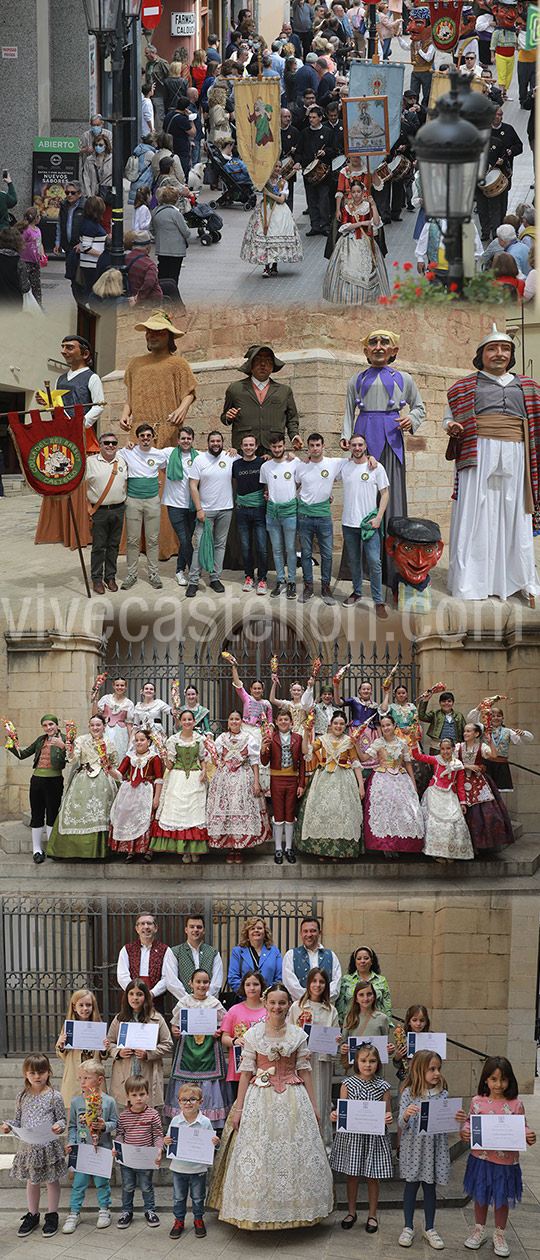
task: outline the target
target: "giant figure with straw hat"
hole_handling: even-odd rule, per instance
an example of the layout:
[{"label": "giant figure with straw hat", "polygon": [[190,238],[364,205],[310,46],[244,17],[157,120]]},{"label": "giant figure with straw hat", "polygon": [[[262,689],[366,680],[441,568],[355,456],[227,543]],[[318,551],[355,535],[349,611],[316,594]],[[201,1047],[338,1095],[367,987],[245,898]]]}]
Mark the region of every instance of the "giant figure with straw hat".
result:
[{"label": "giant figure with straw hat", "polygon": [[533,524],[537,527],[540,498],[540,387],[533,379],[510,372],[516,360],[512,338],[494,325],[491,332],[479,345],[473,362],[476,372],[456,382],[449,390],[444,425],[451,438],[446,458],[455,459],[456,472],[450,533],[448,586],[453,596],[466,600],[485,599],[494,595],[504,599],[523,590],[533,608],[537,588],[533,541]]}]

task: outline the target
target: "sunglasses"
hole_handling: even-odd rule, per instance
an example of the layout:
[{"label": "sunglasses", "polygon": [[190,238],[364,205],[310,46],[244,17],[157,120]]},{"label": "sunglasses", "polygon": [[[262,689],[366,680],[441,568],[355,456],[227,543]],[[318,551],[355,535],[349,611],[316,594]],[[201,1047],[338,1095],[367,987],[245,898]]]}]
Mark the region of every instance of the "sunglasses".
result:
[{"label": "sunglasses", "polygon": [[80,194],[75,190],[66,190],[66,194],[64,194],[68,197],[76,197]]},{"label": "sunglasses", "polygon": [[102,441],[102,443],[101,444],[105,446],[115,447],[119,444],[115,441]]}]

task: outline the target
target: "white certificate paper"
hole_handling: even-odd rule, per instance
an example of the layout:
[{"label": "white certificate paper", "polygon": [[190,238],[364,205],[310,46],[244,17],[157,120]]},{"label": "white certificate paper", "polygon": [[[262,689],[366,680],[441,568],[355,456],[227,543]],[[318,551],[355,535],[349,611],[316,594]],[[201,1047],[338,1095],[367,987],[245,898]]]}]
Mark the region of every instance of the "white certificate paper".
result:
[{"label": "white certificate paper", "polygon": [[11,1126],[11,1133],[18,1137],[23,1143],[40,1145],[48,1143],[54,1140],[58,1140],[61,1134],[53,1132],[51,1124],[45,1123],[30,1128]]},{"label": "white certificate paper", "polygon": [[341,1034],[339,1028],[335,1027],[331,1027],[319,1024],[313,1024],[305,1026],[304,1031],[308,1032],[308,1047],[311,1053],[336,1055],[338,1045],[341,1041]]},{"label": "white certificate paper", "polygon": [[65,1021],[64,1028],[66,1035],[65,1049],[74,1049],[104,1051],[104,1043],[107,1033],[107,1025],[103,1022],[84,1021],[80,1020],[74,1021]]},{"label": "white certificate paper", "polygon": [[243,1051],[243,1047],[239,1045],[233,1045],[232,1050],[233,1048],[234,1063],[236,1072],[239,1073],[240,1069],[240,1063]]},{"label": "white certificate paper", "polygon": [[420,1112],[419,1133],[430,1135],[459,1132],[461,1126],[459,1122],[454,1119],[457,1111],[462,1109],[462,1098],[441,1098],[435,1097],[428,1100],[420,1101]]},{"label": "white certificate paper", "polygon": [[117,1153],[117,1158],[116,1162],[130,1168],[146,1170],[155,1170],[157,1161],[160,1155],[160,1149],[156,1147],[141,1146],[114,1141],[114,1146]]},{"label": "white certificate paper", "polygon": [[421,1050],[430,1050],[439,1055],[442,1060],[446,1059],[446,1034],[428,1033],[409,1033],[407,1035],[407,1056],[410,1058],[416,1053]]},{"label": "white certificate paper", "polygon": [[111,1176],[113,1160],[112,1149],[105,1147],[94,1148],[93,1144],[77,1144],[75,1167],[76,1171],[108,1178]]},{"label": "white certificate paper", "polygon": [[186,1008],[180,1011],[180,1021],[179,1025],[181,1033],[186,1033],[190,1035],[211,1035],[217,1031],[217,1021],[218,1013],[217,1008]]},{"label": "white certificate paper", "polygon": [[525,1117],[507,1114],[500,1115],[471,1115],[470,1120],[471,1135],[470,1140],[471,1149],[479,1149],[499,1151],[526,1151]]},{"label": "white certificate paper", "polygon": [[120,1023],[117,1041],[117,1045],[123,1048],[156,1051],[159,1028],[157,1023],[146,1023],[129,1021]]},{"label": "white certificate paper", "polygon": [[365,1044],[373,1045],[378,1050],[380,1058],[382,1064],[388,1063],[388,1037],[376,1035],[363,1035],[355,1037],[348,1037],[348,1043],[349,1049],[348,1058],[349,1064],[353,1064],[355,1051],[360,1045]]},{"label": "white certificate paper", "polygon": [[385,1101],[359,1100],[340,1100],[337,1105],[337,1132],[342,1131],[380,1135],[385,1135],[385,1116],[387,1108]]},{"label": "white certificate paper", "polygon": [[170,1134],[172,1141],[172,1145],[168,1147],[168,1157],[192,1163],[212,1165],[214,1159],[215,1147],[213,1143],[214,1131],[196,1124],[183,1124]]}]

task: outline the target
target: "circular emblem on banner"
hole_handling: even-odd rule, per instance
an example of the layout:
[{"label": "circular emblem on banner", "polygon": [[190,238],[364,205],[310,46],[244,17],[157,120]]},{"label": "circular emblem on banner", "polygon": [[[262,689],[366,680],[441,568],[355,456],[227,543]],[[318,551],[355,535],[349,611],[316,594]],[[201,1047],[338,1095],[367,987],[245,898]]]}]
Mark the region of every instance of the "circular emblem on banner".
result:
[{"label": "circular emblem on banner", "polygon": [[291,479],[292,474],[288,471],[287,470],[284,474],[284,479],[288,480]]},{"label": "circular emblem on banner", "polygon": [[218,466],[221,468],[226,468],[226,466],[227,466],[225,461],[219,461]]},{"label": "circular emblem on banner", "polygon": [[449,46],[453,46],[456,40],[457,32],[456,22],[451,17],[442,17],[433,24],[432,31],[433,36],[436,40],[439,48],[444,48]]},{"label": "circular emblem on banner", "polygon": [[58,439],[42,438],[31,448],[28,458],[28,469],[35,479],[45,485],[62,485],[73,480],[80,471],[82,466],[82,455],[76,444],[68,439]]},{"label": "circular emblem on banner", "polygon": [[152,467],[155,466],[155,461],[152,459],[148,459],[147,461],[147,465],[148,467]]},{"label": "circular emblem on banner", "polygon": [[329,471],[325,469],[324,468],[321,472],[321,477],[323,478],[327,478],[329,475]]}]

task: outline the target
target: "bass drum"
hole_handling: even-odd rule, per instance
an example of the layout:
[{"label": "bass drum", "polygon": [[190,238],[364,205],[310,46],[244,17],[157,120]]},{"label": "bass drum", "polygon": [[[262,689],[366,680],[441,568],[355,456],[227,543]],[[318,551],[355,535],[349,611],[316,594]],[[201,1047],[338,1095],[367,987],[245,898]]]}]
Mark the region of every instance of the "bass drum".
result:
[{"label": "bass drum", "polygon": [[499,196],[507,190],[509,186],[509,180],[500,169],[492,168],[486,174],[484,184],[479,186],[484,195],[489,198],[493,198]]},{"label": "bass drum", "polygon": [[330,169],[321,159],[316,159],[303,169],[304,178],[310,183],[317,184],[325,179]]}]

